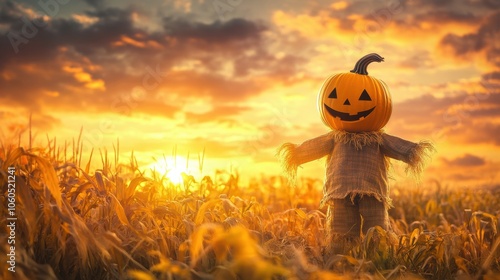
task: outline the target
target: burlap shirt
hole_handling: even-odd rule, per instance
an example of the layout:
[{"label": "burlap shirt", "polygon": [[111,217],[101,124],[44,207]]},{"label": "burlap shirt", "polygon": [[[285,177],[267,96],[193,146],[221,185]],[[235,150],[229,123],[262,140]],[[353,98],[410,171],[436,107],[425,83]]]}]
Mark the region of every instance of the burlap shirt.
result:
[{"label": "burlap shirt", "polygon": [[392,204],[389,197],[388,170],[389,165],[388,158],[393,158],[408,163],[408,167],[416,172],[420,172],[423,161],[424,150],[432,147],[428,142],[415,143],[389,135],[381,131],[375,132],[353,133],[338,131],[333,131],[327,134],[306,141],[300,145],[295,145],[288,143],[283,145],[280,151],[284,159],[285,167],[290,171],[294,172],[299,165],[322,157],[326,155],[326,179],[324,187],[324,195],[321,205],[330,204],[333,199],[340,199],[358,194],[374,196],[388,207]]}]

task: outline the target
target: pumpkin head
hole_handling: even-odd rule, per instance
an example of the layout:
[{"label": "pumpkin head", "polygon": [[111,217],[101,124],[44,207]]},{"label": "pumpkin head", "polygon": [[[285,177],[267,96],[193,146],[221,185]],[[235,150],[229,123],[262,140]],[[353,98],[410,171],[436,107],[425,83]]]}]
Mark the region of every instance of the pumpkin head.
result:
[{"label": "pumpkin head", "polygon": [[318,108],[324,123],[332,129],[341,130],[351,132],[374,131],[380,130],[387,124],[392,112],[392,106],[391,97],[387,85],[382,81],[368,75],[367,68],[368,64],[375,61],[380,63],[384,59],[378,54],[372,53],[363,57],[356,63],[355,68],[348,73],[342,73],[331,76],[324,83],[319,93],[318,100]]}]

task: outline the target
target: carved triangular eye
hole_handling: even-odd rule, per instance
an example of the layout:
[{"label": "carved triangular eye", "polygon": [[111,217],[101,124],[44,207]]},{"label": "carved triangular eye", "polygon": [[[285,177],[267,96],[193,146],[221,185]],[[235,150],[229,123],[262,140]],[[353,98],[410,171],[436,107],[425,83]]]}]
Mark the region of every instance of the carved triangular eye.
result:
[{"label": "carved triangular eye", "polygon": [[369,95],[366,90],[367,89],[363,90],[363,91],[359,99],[360,100],[371,101],[371,99]]},{"label": "carved triangular eye", "polygon": [[334,88],[328,97],[329,98],[335,98],[336,100],[337,96],[336,88]]}]

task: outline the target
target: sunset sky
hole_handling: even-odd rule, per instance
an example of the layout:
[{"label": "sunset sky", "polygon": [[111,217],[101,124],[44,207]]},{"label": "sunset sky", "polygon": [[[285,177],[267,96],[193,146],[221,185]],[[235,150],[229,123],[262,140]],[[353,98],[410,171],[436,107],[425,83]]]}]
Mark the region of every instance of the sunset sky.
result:
[{"label": "sunset sky", "polygon": [[[351,70],[358,59],[368,53],[376,52],[385,58],[385,62],[370,64],[369,74],[386,82],[392,94],[393,114],[385,129],[387,133],[413,141],[432,140],[437,150],[424,174],[425,180],[435,180],[452,185],[500,185],[500,0],[321,1],[298,1],[203,0],[183,1],[149,0],[142,1],[94,0],[0,1],[0,141],[14,141],[21,132],[26,138],[29,115],[39,144],[46,146],[47,139],[56,137],[59,144],[77,137],[82,126],[85,152],[92,147],[111,150],[118,137],[124,161],[133,149],[141,166],[152,166],[154,158],[171,157],[173,148],[177,146],[178,164],[185,165],[185,156],[190,152],[189,170],[195,172],[198,168],[197,154],[205,150],[205,170],[234,167],[247,177],[280,173],[280,165],[274,154],[282,142],[298,143],[328,132],[316,109],[316,98],[323,81],[330,75]],[[322,176],[324,162],[320,160],[304,165],[298,176]],[[395,174],[405,166],[395,163]]]}]

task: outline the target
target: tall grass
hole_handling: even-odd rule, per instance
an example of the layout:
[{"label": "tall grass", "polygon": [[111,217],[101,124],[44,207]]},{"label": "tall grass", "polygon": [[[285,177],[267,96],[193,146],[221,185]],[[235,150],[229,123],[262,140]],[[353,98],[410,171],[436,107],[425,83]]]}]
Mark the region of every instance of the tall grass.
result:
[{"label": "tall grass", "polygon": [[[240,185],[238,174],[224,171],[196,180],[190,178],[181,185],[174,184],[163,174],[149,174],[139,169],[132,155],[128,165],[119,162],[119,142],[114,147],[111,161],[107,151],[99,151],[102,168],[90,171],[90,162],[83,163],[80,139],[57,149],[55,140],[48,140],[47,147],[26,149],[4,145],[0,148],[1,224],[6,225],[7,168],[15,165],[17,176],[16,186],[18,226],[16,230],[16,274],[3,269],[0,273],[2,279],[354,279],[494,279],[500,277],[499,221],[500,189],[474,190],[443,187],[439,185],[416,189],[395,188],[392,194],[395,206],[390,212],[394,234],[374,227],[357,243],[341,252],[332,253],[325,241],[325,214],[323,209],[317,209],[321,195],[321,181],[303,178],[298,188],[289,188],[281,176],[256,178],[245,186]],[[1,226],[0,263],[5,264],[7,260],[7,227]]]}]

